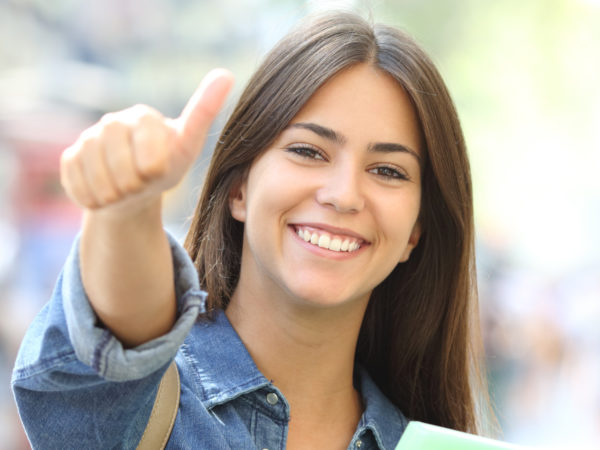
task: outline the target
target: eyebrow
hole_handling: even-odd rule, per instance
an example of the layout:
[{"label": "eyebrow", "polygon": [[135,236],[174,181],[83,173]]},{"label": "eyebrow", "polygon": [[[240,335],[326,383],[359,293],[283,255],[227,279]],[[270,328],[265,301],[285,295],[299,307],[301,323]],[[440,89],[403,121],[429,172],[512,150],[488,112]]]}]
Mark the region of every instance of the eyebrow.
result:
[{"label": "eyebrow", "polygon": [[288,128],[298,128],[305,129],[309,130],[322,137],[337,144],[342,145],[346,143],[346,138],[338,133],[332,129],[314,123],[298,122],[298,123],[289,124]]},{"label": "eyebrow", "polygon": [[414,150],[404,145],[396,143],[386,142],[381,143],[376,143],[369,145],[368,151],[373,152],[391,153],[396,152],[401,152],[409,154],[415,157],[421,165],[421,158],[419,154]]},{"label": "eyebrow", "polygon": [[[327,140],[340,145],[346,144],[347,140],[344,136],[332,129],[314,123],[306,122],[298,122],[289,125],[287,128],[299,128],[308,130]],[[420,155],[414,150],[402,144],[389,142],[379,142],[370,144],[368,148],[369,152],[389,153],[400,152],[409,154],[415,157],[420,165],[422,162]]]}]

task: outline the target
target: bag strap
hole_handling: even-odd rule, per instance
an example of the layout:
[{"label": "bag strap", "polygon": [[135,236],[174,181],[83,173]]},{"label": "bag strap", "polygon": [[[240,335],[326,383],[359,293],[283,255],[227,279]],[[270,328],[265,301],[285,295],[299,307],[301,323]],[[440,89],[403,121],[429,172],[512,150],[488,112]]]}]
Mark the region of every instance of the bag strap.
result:
[{"label": "bag strap", "polygon": [[145,430],[136,450],[149,450],[164,449],[171,433],[178,410],[180,397],[180,380],[178,370],[174,360],[161,379],[152,411]]}]

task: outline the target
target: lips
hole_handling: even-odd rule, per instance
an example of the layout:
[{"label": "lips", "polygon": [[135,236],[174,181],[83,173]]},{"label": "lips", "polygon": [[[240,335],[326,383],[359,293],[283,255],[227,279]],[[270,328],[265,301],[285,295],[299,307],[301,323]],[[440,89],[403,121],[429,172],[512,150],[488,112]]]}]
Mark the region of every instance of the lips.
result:
[{"label": "lips", "polygon": [[336,252],[348,252],[348,253],[356,251],[363,245],[367,243],[365,240],[356,236],[352,236],[339,232],[332,232],[312,226],[302,225],[294,225],[293,227],[298,236],[306,242],[316,246]]}]

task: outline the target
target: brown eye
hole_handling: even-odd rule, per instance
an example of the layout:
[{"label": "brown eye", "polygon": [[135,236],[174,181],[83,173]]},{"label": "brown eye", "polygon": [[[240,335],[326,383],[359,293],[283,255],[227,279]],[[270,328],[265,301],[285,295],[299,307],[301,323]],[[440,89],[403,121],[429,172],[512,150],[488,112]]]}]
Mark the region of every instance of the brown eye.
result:
[{"label": "brown eye", "polygon": [[396,169],[388,166],[380,166],[369,170],[369,172],[384,178],[389,179],[406,180],[410,179],[407,176]]},{"label": "brown eye", "polygon": [[319,160],[326,160],[323,156],[317,149],[307,146],[291,146],[285,150],[289,152],[297,155],[303,158]]}]

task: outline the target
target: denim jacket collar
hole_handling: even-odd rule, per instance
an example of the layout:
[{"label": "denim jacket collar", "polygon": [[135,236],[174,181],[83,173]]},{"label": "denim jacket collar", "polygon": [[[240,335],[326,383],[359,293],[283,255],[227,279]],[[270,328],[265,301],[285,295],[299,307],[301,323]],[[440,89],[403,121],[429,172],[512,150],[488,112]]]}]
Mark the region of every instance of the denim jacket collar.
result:
[{"label": "denim jacket collar", "polygon": [[359,424],[359,429],[370,429],[372,432],[380,448],[390,449],[394,449],[408,423],[407,419],[403,415],[387,398],[379,389],[364,367],[358,365],[357,369],[360,385],[360,390],[365,410]]},{"label": "denim jacket collar", "polygon": [[[210,409],[217,405],[225,403],[245,394],[269,385],[270,381],[263,376],[256,366],[243,343],[234,329],[223,311],[218,311],[213,322],[201,318],[200,326],[194,327],[181,349],[184,354],[194,355],[194,361],[191,361],[196,373],[200,378],[200,392],[201,400],[206,408]],[[185,346],[196,347],[187,352]]]},{"label": "denim jacket collar", "polygon": [[[259,371],[244,345],[223,311],[215,313],[215,320],[202,322],[192,330],[181,350],[183,354],[194,367],[199,380],[201,401],[207,409],[226,403],[240,396],[271,385],[270,381]],[[381,449],[394,449],[408,422],[400,411],[384,396],[364,368],[357,367],[357,379],[365,410],[359,423],[357,436],[370,429]]]}]

